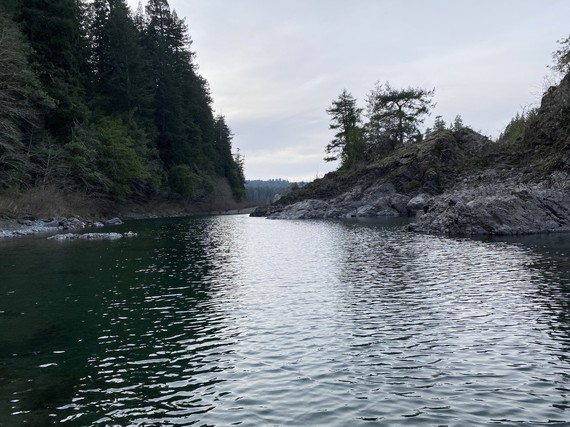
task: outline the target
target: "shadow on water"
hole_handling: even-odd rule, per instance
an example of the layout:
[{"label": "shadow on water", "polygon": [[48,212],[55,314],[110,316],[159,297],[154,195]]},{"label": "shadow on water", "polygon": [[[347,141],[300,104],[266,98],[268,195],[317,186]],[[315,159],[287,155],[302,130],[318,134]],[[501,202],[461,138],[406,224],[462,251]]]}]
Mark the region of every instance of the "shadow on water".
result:
[{"label": "shadow on water", "polygon": [[[187,218],[179,220],[136,222],[128,225],[140,233],[137,239],[118,241],[56,242],[37,237],[0,242],[0,269],[3,273],[0,287],[0,425],[46,425],[66,420],[69,424],[87,425],[101,418],[101,414],[115,405],[120,406],[121,393],[109,394],[109,384],[115,384],[127,394],[137,394],[142,401],[160,397],[160,390],[152,384],[144,384],[149,364],[160,363],[160,354],[181,350],[168,344],[174,335],[177,343],[201,341],[204,346],[224,323],[207,321],[213,315],[204,313],[212,310],[210,290],[203,277],[216,274],[208,253],[218,243],[215,239],[204,240],[202,234],[209,228],[208,220]],[[85,399],[86,394],[100,407],[79,408],[71,402]],[[186,373],[168,374],[171,378],[192,376],[192,370],[185,366]],[[203,318],[203,322],[184,322],[184,316]],[[200,360],[194,360],[195,369],[200,370]],[[161,382],[159,373],[152,381]]]}]

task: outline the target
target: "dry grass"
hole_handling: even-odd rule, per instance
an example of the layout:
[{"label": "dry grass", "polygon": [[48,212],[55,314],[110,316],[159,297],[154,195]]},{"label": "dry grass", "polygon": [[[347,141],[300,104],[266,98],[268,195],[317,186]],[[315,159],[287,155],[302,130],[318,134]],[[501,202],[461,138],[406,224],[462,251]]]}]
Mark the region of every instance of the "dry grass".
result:
[{"label": "dry grass", "polygon": [[19,218],[28,216],[33,217],[75,216],[92,217],[98,217],[100,213],[100,203],[88,198],[86,195],[75,192],[65,192],[55,187],[34,188],[21,192],[4,192],[0,194],[0,216],[11,218]]},{"label": "dry grass", "polygon": [[137,218],[181,216],[197,214],[218,213],[250,207],[250,203],[234,201],[230,187],[225,180],[221,179],[215,182],[212,194],[200,202],[159,198],[154,200],[140,201],[130,201],[123,203],[112,202],[101,198],[89,197],[82,193],[62,190],[56,187],[33,188],[26,191],[12,192],[5,191],[0,193],[0,218],[23,218],[27,217],[46,218],[59,216],[64,217],[78,216],[87,219],[100,219],[118,216],[125,218]]}]

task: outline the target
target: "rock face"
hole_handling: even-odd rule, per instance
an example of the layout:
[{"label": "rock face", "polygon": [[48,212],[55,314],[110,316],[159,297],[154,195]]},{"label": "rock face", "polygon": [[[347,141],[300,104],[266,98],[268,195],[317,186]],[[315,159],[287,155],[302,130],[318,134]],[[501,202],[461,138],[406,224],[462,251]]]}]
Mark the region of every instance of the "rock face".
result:
[{"label": "rock face", "polygon": [[467,160],[474,153],[478,153],[491,142],[486,138],[469,129],[463,129],[457,132],[444,132],[424,143],[402,147],[394,155],[385,158],[362,169],[349,172],[336,172],[327,174],[324,178],[288,194],[269,207],[258,209],[252,216],[265,216],[272,219],[344,218],[357,217],[404,216],[413,216],[418,208],[424,209],[425,203],[455,181],[459,170],[468,166]]},{"label": "rock face", "polygon": [[268,219],[298,219],[321,218],[340,218],[363,217],[394,216],[408,215],[407,205],[411,197],[397,193],[394,185],[388,182],[367,188],[357,187],[337,197],[327,201],[312,199],[300,201],[269,214]]},{"label": "rock face", "polygon": [[504,235],[570,231],[570,176],[558,172],[549,180],[538,184],[496,183],[483,184],[475,188],[459,188],[445,193],[432,199],[425,214],[421,214],[416,222],[408,227],[410,231],[455,235],[476,235],[481,234]]}]

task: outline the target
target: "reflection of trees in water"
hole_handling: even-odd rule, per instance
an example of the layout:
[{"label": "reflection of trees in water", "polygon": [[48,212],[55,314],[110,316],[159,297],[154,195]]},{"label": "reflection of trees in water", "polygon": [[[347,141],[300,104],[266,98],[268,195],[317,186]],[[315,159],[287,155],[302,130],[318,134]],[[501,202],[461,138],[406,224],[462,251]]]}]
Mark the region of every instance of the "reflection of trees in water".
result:
[{"label": "reflection of trees in water", "polygon": [[[216,304],[219,287],[214,282],[225,266],[223,230],[216,231],[216,221],[212,217],[147,222],[139,231],[139,238],[120,242],[75,242],[46,251],[32,245],[28,249],[35,262],[24,267],[22,259],[2,257],[0,262],[20,263],[20,268],[8,270],[16,277],[6,274],[0,287],[13,286],[19,299],[11,311],[0,308],[2,325],[11,327],[0,330],[0,419],[15,411],[22,413],[11,418],[14,423],[26,422],[44,425],[80,413],[87,413],[76,421],[81,426],[98,421],[105,413],[117,415],[119,422],[137,418],[137,407],[142,408],[148,400],[161,398],[165,389],[157,384],[170,384],[177,379],[185,384],[177,388],[194,397],[176,403],[183,407],[203,409],[208,406],[201,399],[199,389],[216,382],[215,372],[224,368],[218,364],[227,342],[227,323]],[[41,310],[25,306],[35,301],[50,308]],[[19,275],[34,282],[30,284],[16,284]],[[157,403],[157,408],[172,409],[169,402]],[[132,407],[132,411],[117,411],[122,404]],[[28,268],[41,273],[31,278]],[[56,363],[44,369],[38,365]],[[66,353],[52,353],[64,349]],[[17,395],[17,403],[10,402]]]},{"label": "reflection of trees in water", "polygon": [[[80,347],[87,345],[88,339],[82,344],[77,343],[82,337],[77,335],[78,328],[93,309],[93,302],[98,291],[97,287],[92,287],[94,275],[94,253],[84,250],[85,242],[75,245],[58,245],[54,248],[53,242],[47,242],[43,236],[3,243],[0,259],[0,269],[2,276],[0,283],[0,376],[0,420],[8,425],[48,425],[52,423],[58,407],[69,402],[79,382],[80,373],[85,371],[74,364],[63,363],[67,357],[76,357]],[[66,356],[61,350],[66,348]]]},{"label": "reflection of trees in water", "polygon": [[[210,410],[213,397],[203,390],[219,382],[217,374],[225,369],[222,361],[232,336],[227,331],[227,323],[218,306],[217,297],[219,290],[214,280],[222,269],[224,260],[213,256],[224,243],[224,239],[215,237],[216,218],[187,218],[164,221],[151,252],[138,252],[136,257],[117,265],[115,281],[126,284],[107,293],[101,304],[107,311],[101,315],[102,322],[100,346],[90,359],[90,364],[97,368],[98,375],[85,379],[77,396],[86,398],[88,412],[99,416],[81,422],[94,422],[102,419],[102,414],[106,414],[116,423],[134,422],[143,419],[163,419],[168,412],[176,409],[190,412]],[[153,406],[152,414],[145,414],[144,407]],[[129,409],[122,413],[116,409],[123,404]]]}]

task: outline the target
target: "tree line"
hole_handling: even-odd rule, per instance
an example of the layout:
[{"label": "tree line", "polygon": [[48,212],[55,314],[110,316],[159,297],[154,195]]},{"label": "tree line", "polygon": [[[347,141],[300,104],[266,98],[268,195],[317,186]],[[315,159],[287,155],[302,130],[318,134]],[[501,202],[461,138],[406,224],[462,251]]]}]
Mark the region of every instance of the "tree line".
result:
[{"label": "tree line", "polygon": [[245,197],[243,159],[239,152],[232,153],[232,133],[224,117],[214,115],[208,82],[198,71],[187,25],[170,7],[167,0],[150,0],[133,13],[124,0],[6,0],[0,4],[0,187],[25,189],[33,186],[54,185],[63,189],[80,190],[96,196],[108,197],[121,201],[131,198],[147,198],[159,195],[178,198],[195,198],[211,191],[217,179],[222,178],[228,181],[236,198]]},{"label": "tree line", "polygon": [[268,180],[247,180],[245,183],[246,192],[248,201],[258,204],[267,204],[273,201],[276,196],[283,196],[296,189],[305,185],[307,182],[294,182],[292,183],[284,179],[272,179]]},{"label": "tree line", "polygon": [[363,124],[363,109],[358,107],[356,99],[345,88],[326,111],[331,117],[331,122],[329,128],[336,132],[333,139],[325,148],[327,154],[326,161],[340,160],[340,168],[347,168],[354,167],[360,162],[379,154],[385,154],[394,150],[397,146],[421,140],[423,136],[419,127],[430,110],[435,105],[432,100],[434,91],[418,88],[395,89],[388,83],[377,83],[375,87],[369,94],[366,101],[366,110],[365,115],[369,120]]}]

